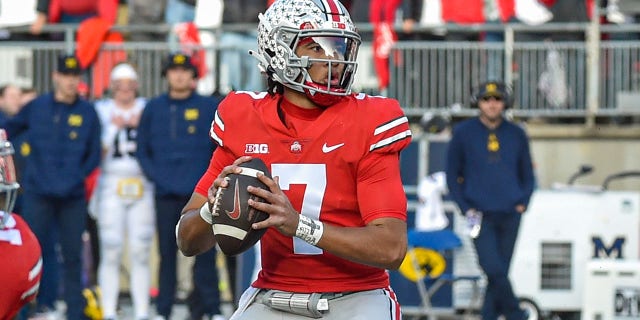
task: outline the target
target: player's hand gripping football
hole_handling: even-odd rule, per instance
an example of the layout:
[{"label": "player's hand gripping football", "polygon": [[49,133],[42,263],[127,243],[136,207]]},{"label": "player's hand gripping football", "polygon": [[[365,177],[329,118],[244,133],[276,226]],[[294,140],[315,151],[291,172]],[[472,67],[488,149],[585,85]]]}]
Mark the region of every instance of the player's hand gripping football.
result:
[{"label": "player's hand gripping football", "polygon": [[295,236],[300,214],[294,209],[285,193],[279,188],[279,178],[277,175],[272,179],[259,173],[258,179],[264,183],[270,190],[266,190],[250,186],[248,188],[249,192],[267,201],[267,203],[249,200],[249,205],[258,210],[265,212],[269,214],[269,218],[263,221],[255,223],[251,226],[255,229],[261,229],[269,227],[275,227],[281,233],[287,236]]},{"label": "player's hand gripping football", "polygon": [[[279,186],[278,181],[278,177],[270,178],[260,173],[257,178],[267,186],[270,190],[249,186],[247,189],[248,192],[264,199],[268,203],[263,203],[250,199],[248,203],[251,207],[269,214],[269,219],[256,223],[252,225],[253,229],[263,229],[273,226],[281,233],[288,236],[294,236],[297,228],[299,217],[299,213],[294,209],[289,200]],[[220,173],[208,191],[208,199],[210,210],[212,210],[218,188],[227,188],[229,183],[225,178],[231,174],[240,174],[242,171],[241,164],[247,162],[253,158],[249,156],[242,156],[234,161],[231,165],[225,167]]]}]

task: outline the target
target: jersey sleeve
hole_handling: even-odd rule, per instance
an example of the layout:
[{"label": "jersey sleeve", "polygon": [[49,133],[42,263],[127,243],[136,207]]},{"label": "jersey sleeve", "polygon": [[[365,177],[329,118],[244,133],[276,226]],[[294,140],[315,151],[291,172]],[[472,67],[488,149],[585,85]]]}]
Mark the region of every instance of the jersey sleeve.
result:
[{"label": "jersey sleeve", "polygon": [[400,175],[399,153],[409,145],[412,137],[407,118],[396,100],[382,97],[370,97],[368,101],[371,108],[366,115],[371,121],[367,127],[368,141],[368,153],[363,157],[358,166],[358,200],[363,220],[368,223],[378,218],[391,217],[406,221],[407,201]]},{"label": "jersey sleeve", "polygon": [[247,108],[253,107],[258,96],[247,94],[243,92],[231,92],[219,103],[213,119],[209,133],[210,137],[218,146],[214,152],[208,167],[206,171],[199,181],[194,191],[205,196],[208,194],[208,190],[224,167],[232,163],[236,160],[237,156],[228,148],[228,143],[234,141],[225,141],[233,138],[225,136],[225,123],[234,123],[239,124],[243,123],[243,118],[248,110]]},{"label": "jersey sleeve", "polygon": [[407,201],[401,179],[400,170],[399,155],[390,153],[375,153],[365,159],[359,166],[358,170],[357,193],[358,201],[363,221],[367,224],[372,221],[379,218],[397,218],[406,222],[407,214]]},{"label": "jersey sleeve", "polygon": [[224,147],[227,141],[230,137],[225,137],[225,127],[226,123],[235,123],[241,125],[246,122],[246,116],[248,112],[252,112],[258,103],[269,95],[265,92],[258,93],[245,91],[233,91],[228,94],[219,104],[214,117],[210,131],[210,138],[221,147]]},{"label": "jersey sleeve", "polygon": [[226,166],[234,162],[236,157],[223,147],[218,147],[214,152],[207,169],[196,185],[194,192],[198,193],[206,197],[208,196],[208,190],[211,186],[216,178],[225,166]]},{"label": "jersey sleeve", "polygon": [[409,127],[409,123],[397,100],[381,97],[371,97],[369,103],[374,105],[368,116],[372,119],[370,132],[369,147],[369,152],[378,153],[397,153],[409,145],[412,135]]}]

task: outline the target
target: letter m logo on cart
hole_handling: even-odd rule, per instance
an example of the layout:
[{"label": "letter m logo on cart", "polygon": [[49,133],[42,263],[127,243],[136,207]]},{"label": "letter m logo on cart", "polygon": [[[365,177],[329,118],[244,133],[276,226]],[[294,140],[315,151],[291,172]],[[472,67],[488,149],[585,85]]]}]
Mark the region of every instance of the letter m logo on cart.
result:
[{"label": "letter m logo on cart", "polygon": [[604,241],[599,237],[592,237],[592,241],[594,250],[592,258],[607,258],[624,259],[623,254],[623,246],[625,242],[625,238],[620,237],[616,238],[610,246],[605,245]]}]

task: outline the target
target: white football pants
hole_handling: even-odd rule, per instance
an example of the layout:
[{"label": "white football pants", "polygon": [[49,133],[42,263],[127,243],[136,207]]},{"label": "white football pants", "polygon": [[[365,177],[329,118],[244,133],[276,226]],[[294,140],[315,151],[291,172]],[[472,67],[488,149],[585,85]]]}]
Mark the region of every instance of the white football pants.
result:
[{"label": "white football pants", "polygon": [[155,232],[155,212],[153,196],[153,186],[145,179],[143,196],[138,199],[126,199],[117,194],[119,177],[107,176],[101,176],[96,194],[98,203],[98,223],[101,253],[101,259],[98,274],[98,281],[102,294],[102,305],[104,318],[117,318],[116,314],[119,291],[120,273],[120,268],[124,239],[128,239],[128,250],[130,265],[130,291],[134,305],[135,319],[148,319],[149,315],[150,296],[149,296],[151,276],[149,260],[153,237]]}]

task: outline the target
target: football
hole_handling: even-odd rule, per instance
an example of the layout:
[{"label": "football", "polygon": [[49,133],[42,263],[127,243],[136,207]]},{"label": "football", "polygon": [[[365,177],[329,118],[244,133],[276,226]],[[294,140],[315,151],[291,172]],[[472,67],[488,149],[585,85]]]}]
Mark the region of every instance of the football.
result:
[{"label": "football", "polygon": [[252,223],[263,221],[268,218],[268,214],[248,206],[248,199],[265,202],[265,200],[249,193],[246,187],[251,186],[267,189],[269,188],[257,178],[258,171],[271,178],[271,176],[265,163],[258,158],[254,158],[240,165],[243,169],[241,174],[231,174],[226,177],[229,185],[225,188],[219,188],[215,198],[212,212],[213,230],[216,241],[225,255],[232,256],[239,254],[249,249],[260,239],[267,229],[256,230],[251,228]]}]

